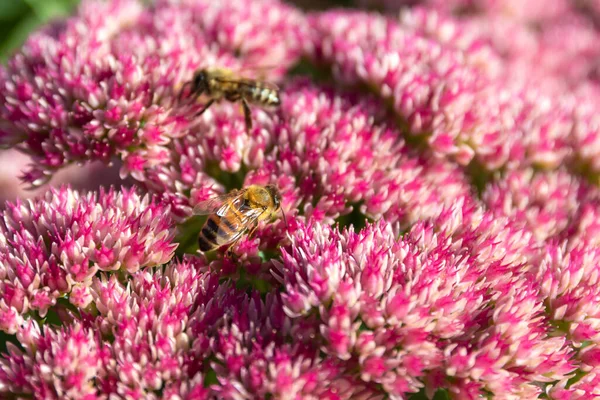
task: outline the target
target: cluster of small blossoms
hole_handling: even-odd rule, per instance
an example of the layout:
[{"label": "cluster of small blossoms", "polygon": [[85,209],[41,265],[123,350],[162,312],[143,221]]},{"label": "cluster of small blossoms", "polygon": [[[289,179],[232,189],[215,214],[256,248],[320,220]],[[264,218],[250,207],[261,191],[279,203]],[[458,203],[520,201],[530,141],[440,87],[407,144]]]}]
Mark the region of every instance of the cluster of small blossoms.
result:
[{"label": "cluster of small blossoms", "polygon": [[[545,118],[544,129],[554,129],[554,138],[558,134],[566,139],[575,156],[571,160],[577,169],[582,168],[590,173],[590,178],[597,180],[598,170],[597,160],[598,122],[593,110],[597,109],[600,85],[597,60],[600,54],[596,44],[600,36],[598,29],[599,14],[594,12],[593,2],[552,2],[552,6],[544,3],[543,10],[539,7],[541,1],[520,9],[530,11],[529,18],[520,18],[514,7],[508,6],[502,2],[494,2],[507,12],[496,12],[479,3],[472,13],[461,13],[452,17],[445,17],[447,11],[439,4],[425,10],[414,9],[406,13],[408,22],[417,16],[417,21],[412,21],[409,26],[426,35],[434,34],[434,39],[463,50],[467,61],[480,53],[482,48],[493,49],[486,63],[495,60],[492,64],[500,74],[506,86],[520,85],[527,89],[518,97],[538,101],[537,88],[542,88],[541,93],[552,98],[546,110],[551,110]],[[540,124],[533,120],[532,128]]]},{"label": "cluster of small blossoms", "polygon": [[[477,116],[490,108],[486,105],[495,100],[490,91],[499,92],[490,83],[489,79],[476,68],[462,61],[462,53],[402,28],[399,23],[380,16],[357,12],[350,14],[335,11],[316,16],[313,20],[316,29],[320,34],[321,40],[316,47],[317,60],[332,64],[333,70],[342,79],[352,81],[363,81],[383,97],[389,100],[393,108],[404,120],[411,135],[428,136],[428,144],[436,153],[454,156],[460,163],[468,164],[475,155],[474,145],[486,145],[487,153],[495,158],[486,163],[500,166],[521,155],[511,149],[520,137],[516,131],[505,136],[499,134],[498,121],[488,115]],[[476,122],[485,118],[485,129],[478,129]],[[477,100],[478,106],[473,106]]]},{"label": "cluster of small blossoms", "polygon": [[[156,5],[156,10],[161,13],[163,8],[174,6],[191,17],[191,25],[198,25],[210,46],[218,47],[223,52],[234,55],[248,69],[245,73],[261,75],[266,73],[270,79],[278,79],[292,66],[303,53],[310,50],[311,41],[307,40],[311,33],[302,13],[294,8],[273,0],[261,0],[249,2],[241,1],[234,1],[224,4],[220,2],[191,0],[159,0]],[[180,27],[187,30],[187,24]]]},{"label": "cluster of small blossoms", "polygon": [[[41,337],[31,333],[37,322],[29,320],[21,324],[16,334],[25,351],[12,347],[0,370],[2,388],[14,393],[61,396],[60,376],[94,393],[150,398],[188,396],[207,399],[210,394],[229,399],[288,394],[334,398],[374,397],[416,391],[424,385],[428,393],[444,386],[457,396],[475,395],[483,388],[494,393],[539,394],[539,388],[526,382],[562,380],[573,368],[563,346],[564,338],[547,337],[539,299],[518,257],[529,252],[528,238],[511,236],[503,222],[488,219],[456,206],[434,223],[444,233],[435,233],[431,225],[418,224],[401,240],[388,223],[370,225],[359,233],[340,232],[318,222],[299,226],[279,265],[284,294],[268,293],[263,301],[257,291],[247,292],[236,288],[198,258],[169,265],[163,269],[136,271],[126,285],[115,274],[92,277],[89,308],[75,303],[78,310],[62,320],[73,330],[44,336],[45,340],[78,342],[84,339],[92,354],[82,359],[80,348],[71,346],[65,355],[50,353],[38,360]],[[67,371],[43,377],[44,366],[60,362]],[[52,384],[17,386],[17,382],[47,380]],[[203,377],[214,374],[216,382],[207,385]],[[74,373],[94,365],[91,374]]]},{"label": "cluster of small blossoms", "polygon": [[[94,309],[76,309],[82,320],[75,320],[59,332],[46,325],[42,336],[38,322],[31,320],[22,323],[16,334],[22,348],[9,344],[9,353],[0,363],[0,392],[39,398],[53,398],[101,395],[151,399],[166,398],[208,399],[214,397],[232,399],[274,396],[278,398],[304,396],[351,399],[353,395],[374,394],[374,390],[347,375],[336,360],[320,357],[318,345],[310,341],[311,337],[305,326],[292,323],[285,314],[279,294],[268,294],[263,301],[258,292],[247,293],[234,288],[230,282],[219,283],[219,275],[209,271],[203,262],[198,258],[170,264],[163,269],[138,271],[126,285],[115,276],[100,275],[93,278],[91,295]],[[203,377],[213,373],[215,382],[208,385]]]},{"label": "cluster of small blossoms", "polygon": [[[115,155],[123,160],[122,176],[130,174],[139,180],[144,179],[138,171],[168,161],[167,146],[173,139],[188,133],[189,121],[179,110],[190,111],[188,106],[179,107],[175,100],[178,90],[196,69],[216,65],[242,70],[245,62],[264,66],[266,60],[282,65],[292,64],[302,51],[301,44],[312,42],[299,40],[308,26],[295,9],[271,1],[255,2],[249,7],[242,1],[224,3],[208,1],[196,1],[189,5],[166,1],[145,10],[137,0],[117,0],[109,2],[84,1],[78,15],[59,26],[52,26],[32,35],[20,51],[0,74],[0,121],[0,142],[6,145],[20,143],[21,148],[34,158],[34,162],[24,177],[25,181],[35,186],[46,182],[56,170],[71,163],[98,160],[109,162]],[[233,9],[237,18],[226,24],[222,21],[231,17]],[[243,62],[235,58],[238,52],[243,55]]]},{"label": "cluster of small blossoms", "polygon": [[[417,392],[431,398],[440,388],[453,398],[589,398],[600,393],[600,363],[597,280],[600,257],[600,200],[598,188],[585,181],[600,172],[597,67],[597,22],[580,11],[594,9],[593,1],[544,3],[536,0],[525,10],[514,1],[426,1],[391,17],[348,10],[307,14],[275,0],[218,2],[203,0],[159,0],[147,7],[134,0],[84,1],[77,16],[37,31],[0,72],[0,141],[33,156],[33,163],[23,180],[37,186],[68,164],[119,159],[122,177],[130,175],[146,195],[127,189],[85,194],[67,188],[51,189],[40,199],[5,203],[0,224],[0,328],[12,341],[0,357],[0,395],[48,398],[129,398],[208,399],[299,398],[352,399],[407,398]],[[251,184],[277,184],[288,225],[280,220],[239,241],[232,255],[171,257],[189,247],[191,206],[213,195]],[[198,68],[215,66],[235,69],[272,68],[265,77],[280,84],[281,105],[275,111],[252,106],[253,128],[247,131],[239,104],[217,103],[197,119],[201,103],[177,103],[179,90]],[[294,71],[333,72],[331,82],[317,82],[286,75],[304,54],[317,65],[301,62]]]},{"label": "cluster of small blossoms", "polygon": [[320,357],[315,334],[309,331],[310,327],[302,322],[294,323],[286,316],[280,296],[276,293],[267,293],[263,300],[258,292],[253,290],[249,292],[236,289],[231,283],[220,284],[214,275],[197,300],[198,306],[190,321],[190,335],[195,338],[192,344],[190,366],[192,370],[198,369],[201,362],[215,373],[217,382],[209,388],[218,398],[229,399],[265,398],[271,396],[275,398],[348,398],[369,390],[365,386],[342,374],[342,367],[336,360]]},{"label": "cluster of small blossoms", "polygon": [[600,296],[598,285],[600,254],[600,248],[580,245],[570,249],[565,242],[560,245],[550,244],[544,248],[544,254],[536,273],[536,280],[539,284],[543,296],[547,314],[556,333],[566,336],[574,354],[574,362],[579,369],[581,376],[571,384],[565,379],[553,387],[550,393],[552,398],[560,399],[575,398],[591,398],[600,394],[600,334],[598,300]]},{"label": "cluster of small blossoms", "polygon": [[375,219],[384,218],[392,223],[398,221],[407,226],[420,219],[439,215],[442,206],[467,197],[471,202],[471,188],[460,170],[448,162],[412,151],[402,139],[400,131],[391,124],[389,118],[382,112],[385,108],[381,102],[369,96],[339,93],[325,87],[299,82],[290,86],[281,107],[281,119],[289,122],[277,132],[274,151],[265,157],[264,166],[248,175],[249,182],[260,182],[281,176],[294,177],[297,199],[291,205],[311,219],[331,223],[340,216],[346,214],[355,207],[365,216]]},{"label": "cluster of small blossoms", "polygon": [[502,76],[512,84],[513,82],[543,84],[545,90],[553,89],[552,92],[561,93],[588,82],[597,66],[598,50],[594,45],[598,38],[598,33],[591,22],[584,17],[574,13],[559,14],[549,21],[539,21],[534,25],[500,14],[474,14],[457,19],[440,12],[439,8],[414,8],[402,11],[400,20],[403,26],[409,27],[412,31],[456,49],[463,51],[467,62],[485,68],[486,72],[497,77]]},{"label": "cluster of small blossoms", "polygon": [[47,325],[41,328],[36,321],[31,320],[24,323],[20,328],[17,335],[21,348],[19,348],[12,343],[7,343],[8,355],[0,361],[0,391],[7,399],[11,396],[23,396],[43,399],[74,398],[95,398],[96,391],[93,382],[101,368],[101,345],[94,331],[86,328],[79,322],[57,330]]},{"label": "cluster of small blossoms", "polygon": [[[381,7],[388,11],[396,11],[409,5],[418,5],[437,10],[446,14],[451,14],[467,18],[474,15],[482,14],[492,18],[499,16],[512,19],[524,23],[538,23],[554,19],[570,11],[574,8],[568,0],[558,0],[551,2],[546,2],[542,0],[531,0],[525,8],[518,0],[401,0],[356,0],[356,2],[361,4]],[[583,0],[581,4],[588,2],[593,4],[594,0]]]},{"label": "cluster of small blossoms", "polygon": [[177,212],[184,217],[190,213],[189,205],[210,196],[214,190],[223,191],[225,180],[238,178],[246,185],[276,182],[282,193],[284,210],[288,213],[298,212],[307,217],[332,223],[335,219],[348,214],[355,208],[362,214],[375,219],[381,218],[411,224],[420,219],[438,215],[442,207],[464,197],[473,203],[471,187],[459,168],[446,161],[418,154],[405,145],[400,133],[389,121],[380,102],[371,96],[358,96],[303,81],[295,81],[288,84],[282,94],[282,104],[277,113],[253,112],[256,122],[252,132],[246,132],[242,116],[235,106],[225,105],[209,112],[197,124],[198,132],[172,142],[171,162],[145,171],[144,184],[154,192],[166,193]]},{"label": "cluster of small blossoms", "polygon": [[[438,387],[445,387],[457,398],[474,398],[484,391],[496,395],[532,398],[540,394],[544,383],[567,379],[575,367],[569,360],[570,352],[564,337],[552,337],[544,314],[544,306],[535,283],[528,274],[515,275],[516,269],[503,257],[485,261],[472,254],[469,247],[480,239],[472,232],[452,237],[434,232],[433,225],[417,224],[400,240],[389,224],[381,223],[370,225],[359,233],[335,230],[325,225],[311,223],[297,231],[289,248],[284,251],[280,272],[285,291],[282,297],[286,313],[292,318],[306,319],[314,324],[313,330],[326,355],[343,362],[359,381],[380,385],[384,394],[401,397],[405,392],[418,392],[422,387],[430,396]],[[495,277],[490,280],[480,278],[489,275]],[[490,244],[497,238],[489,238]]]},{"label": "cluster of small blossoms", "polygon": [[[400,21],[374,14],[334,11],[313,16],[310,20],[318,33],[313,59],[318,63],[330,65],[336,77],[347,82],[364,83],[389,102],[390,106],[404,121],[407,133],[425,140],[435,154],[447,156],[464,165],[473,161],[491,171],[507,168],[513,169],[532,165],[547,168],[556,168],[564,162],[576,167],[589,169],[593,178],[597,171],[597,154],[598,122],[592,111],[596,104],[597,86],[592,79],[564,94],[565,87],[574,86],[572,82],[588,75],[595,69],[597,54],[596,42],[599,35],[586,24],[577,20],[547,29],[546,39],[533,38],[534,46],[542,47],[530,59],[516,67],[502,57],[501,45],[493,46],[493,34],[481,33],[478,24],[456,21],[433,10],[417,9],[405,13]],[[540,58],[548,60],[541,78],[532,79],[531,70],[537,71]],[[565,44],[549,49],[542,42],[556,42],[555,35],[564,38]],[[572,57],[580,53],[581,63],[572,63]],[[555,54],[572,54],[556,62]],[[496,35],[505,35],[505,29]],[[557,81],[553,86],[544,84]],[[573,78],[563,79],[564,74]],[[487,26],[488,20],[480,22]]]},{"label": "cluster of small blossoms", "polygon": [[163,194],[173,206],[173,213],[179,218],[189,217],[191,210],[190,206],[213,195],[217,191],[223,191],[223,186],[230,189],[242,183],[244,170],[258,167],[263,164],[265,152],[274,146],[272,133],[278,122],[268,113],[257,110],[252,114],[254,119],[252,132],[247,132],[239,108],[233,105],[223,104],[223,106],[211,108],[195,123],[195,130],[184,137],[173,141],[169,147],[169,161],[163,164],[140,169],[139,173],[145,187],[150,191]]},{"label": "cluster of small blossoms", "polygon": [[66,188],[49,190],[42,198],[5,204],[0,221],[0,319],[0,329],[13,335],[26,318],[45,317],[51,308],[58,313],[68,313],[69,304],[83,309],[90,304],[92,297],[90,292],[92,279],[98,271],[120,271],[132,273],[143,267],[161,265],[171,258],[177,245],[173,241],[173,228],[168,208],[153,203],[148,195],[141,197],[132,190],[123,189],[84,195]]},{"label": "cluster of small blossoms", "polygon": [[483,200],[489,210],[500,215],[508,216],[514,219],[524,221],[539,241],[546,241],[551,239],[564,237],[572,226],[578,222],[583,205],[592,204],[598,200],[598,188],[593,188],[581,179],[562,170],[535,173],[531,168],[517,171],[510,171],[506,176],[490,185],[483,194]]},{"label": "cluster of small blossoms", "polygon": [[191,314],[198,304],[198,297],[209,281],[210,276],[203,272],[203,264],[198,260],[186,260],[153,270],[147,269],[134,274],[126,284],[121,283],[116,275],[96,277],[91,287],[92,301],[98,311],[84,316],[87,325],[103,339],[101,359],[102,365],[97,375],[96,388],[102,394],[117,394],[123,397],[153,399],[159,398],[158,393],[161,389],[172,398],[179,396],[198,396],[206,391],[203,386],[201,371],[188,376],[187,363],[191,362],[189,353],[194,337],[189,330]]},{"label": "cluster of small blossoms", "polygon": [[198,399],[207,398],[201,371],[188,378],[186,365],[190,362],[192,338],[188,330],[191,313],[195,309],[198,295],[208,281],[200,271],[201,263],[197,260],[171,264],[153,273],[142,271],[132,274],[130,282],[124,284],[114,275],[101,274],[92,278],[90,300],[94,308],[77,306],[74,312],[79,317],[58,333],[46,325],[42,336],[37,322],[30,320],[18,327],[17,336],[23,350],[9,343],[9,355],[0,363],[0,393],[41,398],[92,398],[112,396],[131,398],[158,399],[161,389],[165,398],[183,398]]}]

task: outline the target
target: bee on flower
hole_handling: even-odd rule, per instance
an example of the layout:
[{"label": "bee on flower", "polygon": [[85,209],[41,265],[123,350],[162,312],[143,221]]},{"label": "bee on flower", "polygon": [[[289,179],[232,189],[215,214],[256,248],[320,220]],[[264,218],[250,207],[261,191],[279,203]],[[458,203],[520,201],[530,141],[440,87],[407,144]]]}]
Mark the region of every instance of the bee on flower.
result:
[{"label": "bee on flower", "polygon": [[252,120],[250,104],[260,105],[265,107],[272,106],[279,106],[281,102],[279,89],[275,84],[268,82],[244,77],[233,71],[225,68],[214,67],[197,70],[192,79],[184,84],[179,93],[179,102],[183,98],[186,88],[189,87],[189,96],[196,99],[204,94],[210,99],[196,115],[197,117],[203,114],[214,102],[218,102],[224,99],[231,102],[241,102],[245,120],[246,130],[252,129]]}]

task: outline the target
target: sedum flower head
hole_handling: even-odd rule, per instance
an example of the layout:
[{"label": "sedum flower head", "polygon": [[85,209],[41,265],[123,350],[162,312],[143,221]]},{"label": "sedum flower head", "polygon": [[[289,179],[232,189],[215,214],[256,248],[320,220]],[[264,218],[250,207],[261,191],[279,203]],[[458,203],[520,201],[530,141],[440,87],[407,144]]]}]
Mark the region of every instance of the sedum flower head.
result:
[{"label": "sedum flower head", "polygon": [[101,366],[101,352],[100,345],[93,331],[78,324],[56,331],[46,326],[42,330],[34,320],[24,324],[19,333],[19,338],[26,349],[20,349],[12,343],[8,343],[8,357],[2,360],[0,366],[0,392],[17,394],[49,399],[70,398],[95,399],[96,395],[93,382]]},{"label": "sedum flower head", "polygon": [[[122,175],[143,179],[140,170],[166,163],[169,156],[167,146],[173,139],[188,134],[189,122],[179,111],[176,100],[178,87],[191,78],[195,69],[215,64],[241,69],[243,65],[232,56],[238,51],[250,66],[261,66],[267,60],[283,67],[292,63],[302,50],[302,36],[306,35],[307,25],[296,10],[272,1],[256,2],[249,7],[242,1],[232,3],[228,6],[210,1],[179,2],[162,1],[153,8],[144,9],[140,2],[132,0],[115,0],[110,2],[84,1],[77,16],[63,23],[43,29],[30,37],[19,54],[12,58],[0,75],[1,120],[0,143],[13,145],[18,143],[36,160],[22,178],[33,186],[45,183],[56,170],[69,164],[97,160],[108,162],[116,156],[123,160]],[[258,16],[266,16],[269,27],[261,24]],[[276,37],[275,46],[268,42]]]},{"label": "sedum flower head", "polygon": [[163,264],[171,258],[177,245],[172,243],[173,233],[168,209],[152,201],[149,196],[142,197],[128,189],[103,191],[98,194],[83,194],[62,186],[62,189],[51,189],[41,198],[6,204],[0,223],[0,234],[1,286],[3,295],[0,301],[0,327],[4,332],[15,334],[20,323],[32,313],[44,317],[50,308],[56,305],[59,299],[65,299],[75,307],[86,308],[92,300],[90,289],[93,278],[98,271],[118,271],[132,273],[144,267]]},{"label": "sedum flower head", "polygon": [[[532,49],[527,49],[514,58],[522,62],[524,57],[531,57],[527,63],[501,59],[506,52],[499,42],[497,49],[492,42],[496,37],[514,31],[504,25],[495,36],[489,17],[479,23],[484,26],[482,33],[475,21],[454,20],[435,9],[416,9],[405,12],[400,20],[363,12],[348,12],[332,11],[314,16],[311,21],[319,34],[313,57],[318,62],[332,67],[336,77],[345,82],[366,84],[373,91],[385,99],[401,120],[408,134],[423,142],[438,155],[451,158],[460,164],[478,166],[490,171],[534,166],[552,170],[564,163],[595,170],[597,146],[589,146],[597,136],[595,118],[585,110],[594,110],[596,96],[581,95],[582,87],[587,94],[595,84],[587,80],[597,58],[585,50],[586,43],[592,43],[598,38],[587,20],[573,17],[566,23],[556,26],[549,21],[547,30],[533,39]],[[581,56],[583,67],[567,72],[573,64],[573,57]],[[534,75],[546,54],[548,61],[539,76]],[[556,37],[564,38],[564,49],[556,44]],[[564,75],[573,76],[572,80],[563,80]],[[566,57],[557,62],[558,54]],[[510,46],[518,40],[509,39]]]},{"label": "sedum flower head", "polygon": [[[438,386],[448,387],[459,396],[475,396],[482,391],[498,394],[529,395],[540,393],[539,388],[529,382],[560,380],[575,369],[569,359],[569,349],[564,338],[551,336],[544,315],[544,306],[529,274],[514,279],[509,267],[501,271],[501,262],[481,262],[471,255],[467,247],[444,234],[435,233],[432,226],[417,224],[403,239],[398,239],[391,226],[380,223],[368,226],[359,233],[348,231],[340,232],[319,224],[306,225],[295,235],[289,250],[285,250],[279,276],[286,290],[282,297],[286,314],[292,318],[306,318],[312,321],[323,352],[349,366],[358,365],[352,374],[360,381],[382,385],[383,392],[391,396],[400,396],[406,392],[416,392],[424,387],[427,393],[433,393]],[[480,280],[488,272],[496,275],[494,281]],[[498,285],[503,279],[511,285]]]},{"label": "sedum flower head", "polygon": [[[398,399],[424,397],[523,399],[586,399],[599,395],[600,353],[598,346],[598,148],[598,6],[592,1],[531,2],[525,9],[513,1],[356,1],[393,12],[385,14],[345,9],[307,12],[276,0],[231,1],[159,0],[150,5],[134,0],[85,1],[74,16],[36,31],[0,71],[0,143],[30,157],[21,179],[37,187],[55,175],[91,162],[110,164],[121,172],[108,183],[134,187],[98,191],[101,182],[87,178],[91,191],[73,190],[83,182],[63,174],[74,186],[42,189],[40,197],[0,204],[0,328],[6,341],[0,345],[0,397],[135,399]],[[261,223],[251,236],[243,235],[230,252],[195,253],[203,217],[190,217],[197,202],[252,184],[279,186],[283,214]],[[199,68],[226,67],[241,75],[277,84],[282,104],[274,109],[251,104],[252,128],[247,130],[239,102],[221,101],[197,116],[207,99],[178,102],[180,90]],[[1,195],[16,196],[10,184]]]}]

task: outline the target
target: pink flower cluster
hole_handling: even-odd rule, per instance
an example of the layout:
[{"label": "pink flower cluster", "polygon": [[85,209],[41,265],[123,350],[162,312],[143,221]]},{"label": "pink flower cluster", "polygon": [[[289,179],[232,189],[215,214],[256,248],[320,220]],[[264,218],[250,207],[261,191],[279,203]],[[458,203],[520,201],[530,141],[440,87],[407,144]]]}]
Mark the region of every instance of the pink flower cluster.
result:
[{"label": "pink flower cluster", "polygon": [[[422,399],[440,395],[455,399],[591,399],[600,395],[600,194],[597,183],[600,172],[599,73],[600,6],[594,1],[533,2],[525,8],[515,1],[356,1],[360,6],[380,7],[384,14],[349,9],[308,12],[275,0],[160,0],[149,5],[133,0],[85,1],[74,16],[37,30],[0,71],[0,143],[31,157],[22,181],[37,188],[70,167],[99,161],[120,169],[120,184],[134,182],[134,188],[80,190],[67,186],[39,189],[40,197],[3,203],[0,215],[0,397],[170,399]],[[232,252],[195,253],[199,221],[191,217],[193,205],[211,196],[252,184],[277,184],[287,224],[279,216],[233,246]],[[273,110],[252,105],[253,129],[247,130],[238,103],[221,102],[197,117],[203,102],[177,102],[180,89],[198,67],[227,67],[261,80],[260,68],[269,67],[266,78],[280,85],[281,105]]]},{"label": "pink flower cluster", "polygon": [[418,8],[402,12],[400,20],[362,12],[328,12],[311,18],[321,40],[315,44],[314,60],[331,67],[336,76],[347,82],[365,84],[385,99],[403,122],[407,134],[417,137],[437,154],[449,157],[464,165],[475,165],[490,172],[533,166],[552,170],[565,163],[575,170],[585,169],[593,180],[596,175],[598,125],[593,112],[597,105],[598,85],[593,73],[599,54],[595,44],[599,35],[588,21],[575,16],[558,24],[548,23],[542,33],[533,34],[534,28],[520,25],[514,28],[515,21],[481,16],[463,20],[455,20],[436,9]]},{"label": "pink flower cluster", "polygon": [[446,387],[456,398],[475,398],[484,391],[529,398],[542,392],[542,388],[530,384],[566,379],[575,368],[564,336],[552,337],[542,315],[544,306],[530,275],[512,265],[503,265],[503,259],[482,259],[468,251],[477,237],[477,230],[462,232],[450,236],[446,233],[436,233],[432,225],[418,223],[401,240],[388,224],[370,225],[359,233],[335,231],[325,226],[311,226],[296,236],[290,253],[284,252],[282,271],[285,292],[282,296],[286,312],[295,318],[316,313],[315,331],[319,333],[322,350],[331,357],[357,366],[356,374],[362,381],[382,385],[383,391],[392,396],[401,396],[406,392],[417,392],[422,386],[430,397],[438,387]]},{"label": "pink flower cluster", "polygon": [[[33,156],[35,162],[25,175],[25,180],[35,186],[46,182],[54,171],[70,163],[97,160],[108,162],[116,155],[124,161],[123,173],[142,179],[138,172],[144,168],[164,163],[168,158],[167,145],[175,138],[186,134],[186,125],[176,110],[175,98],[176,86],[191,78],[193,71],[203,66],[220,65],[240,68],[243,63],[260,66],[265,60],[284,67],[300,54],[299,38],[308,25],[295,10],[277,5],[270,1],[256,2],[249,8],[242,1],[226,8],[207,2],[159,2],[154,9],[144,9],[139,2],[132,0],[117,0],[109,2],[84,2],[77,18],[66,21],[58,26],[50,26],[33,35],[0,75],[1,95],[0,117],[5,120],[0,129],[0,144],[23,143],[25,151]],[[245,62],[238,61],[232,53],[240,53]],[[264,15],[270,23],[264,26],[261,21]]]},{"label": "pink flower cluster", "polygon": [[115,271],[132,273],[143,267],[160,265],[170,260],[177,245],[173,243],[172,223],[167,209],[151,202],[148,195],[142,197],[130,190],[102,192],[97,196],[93,193],[82,195],[69,189],[50,190],[40,199],[6,204],[0,223],[0,268],[2,298],[0,302],[0,329],[13,335],[26,318],[44,318],[52,307],[57,306],[57,312],[69,312],[70,305],[84,309],[88,307],[92,301],[90,290],[93,278],[98,271]]}]

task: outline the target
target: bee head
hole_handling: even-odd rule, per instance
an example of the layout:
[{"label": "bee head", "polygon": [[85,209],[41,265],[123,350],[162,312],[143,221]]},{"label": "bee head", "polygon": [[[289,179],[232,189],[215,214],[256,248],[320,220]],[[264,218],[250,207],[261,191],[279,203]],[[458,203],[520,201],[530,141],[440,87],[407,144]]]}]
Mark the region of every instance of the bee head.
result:
[{"label": "bee head", "polygon": [[201,69],[195,73],[192,82],[192,92],[197,93],[201,93],[207,90],[208,89],[208,85],[207,72],[205,69]]},{"label": "bee head", "polygon": [[275,212],[280,211],[280,209],[286,226],[287,228],[287,220],[285,216],[285,214],[282,208],[281,207],[281,197],[280,193],[278,189],[275,185],[267,185],[266,188],[272,197],[274,204]]},{"label": "bee head", "polygon": [[278,211],[281,207],[281,196],[278,189],[275,185],[267,185],[266,188],[273,200],[275,208],[275,211]]}]

